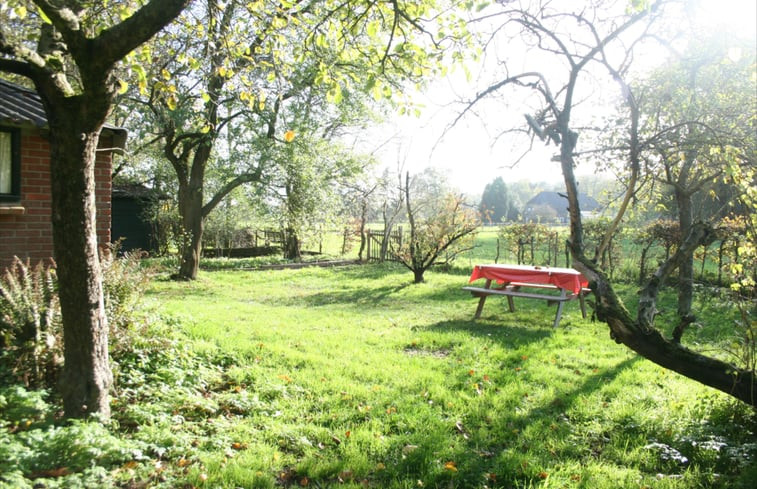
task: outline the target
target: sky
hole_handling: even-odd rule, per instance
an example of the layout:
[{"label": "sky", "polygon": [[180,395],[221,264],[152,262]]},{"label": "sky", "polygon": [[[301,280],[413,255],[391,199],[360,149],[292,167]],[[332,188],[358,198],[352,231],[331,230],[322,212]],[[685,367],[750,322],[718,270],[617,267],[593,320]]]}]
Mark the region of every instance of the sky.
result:
[{"label": "sky", "polygon": [[[450,183],[469,195],[481,194],[486,183],[501,175],[506,182],[522,180],[558,184],[563,180],[558,163],[550,160],[556,151],[556,146],[548,147],[536,139],[531,152],[525,144],[514,145],[505,142],[510,138],[504,137],[497,141],[496,129],[486,122],[485,118],[493,118],[501,122],[507,120],[512,124],[524,126],[524,111],[513,108],[512,112],[499,111],[487,114],[481,118],[467,117],[451,127],[461,108],[452,102],[461,98],[468,98],[485,86],[465,79],[459,73],[450,78],[436,81],[422,93],[413,95],[413,101],[423,106],[421,116],[394,116],[372,136],[373,150],[383,165],[395,170],[400,162],[404,171],[419,172],[430,165],[447,175]],[[702,29],[716,29],[750,34],[753,38],[757,37],[757,0],[700,0]],[[596,173],[594,166],[578,166],[577,177]]]}]

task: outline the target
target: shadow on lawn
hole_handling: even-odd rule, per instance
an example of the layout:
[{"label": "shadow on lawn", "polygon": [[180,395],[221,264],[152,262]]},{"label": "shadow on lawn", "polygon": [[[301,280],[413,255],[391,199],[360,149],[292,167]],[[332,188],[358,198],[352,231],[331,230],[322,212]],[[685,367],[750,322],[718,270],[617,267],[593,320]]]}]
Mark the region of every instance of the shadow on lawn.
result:
[{"label": "shadow on lawn", "polygon": [[361,288],[356,288],[345,290],[337,290],[320,292],[302,297],[296,298],[296,302],[303,302],[312,307],[332,305],[333,304],[363,304],[378,305],[386,301],[391,301],[391,296],[395,295],[412,284],[408,283],[384,286],[379,287]]},{"label": "shadow on lawn", "polygon": [[[462,419],[453,420],[447,430],[419,433],[412,437],[412,445],[394,447],[390,452],[400,453],[382,475],[384,481],[422,480],[425,487],[529,487],[545,478],[553,464],[534,454],[551,450],[548,446],[559,445],[558,440],[568,435],[572,408],[589,394],[615,378],[638,361],[638,356],[588,376],[576,387],[557,391],[555,396],[527,409],[515,408],[516,405],[529,402],[514,399],[466,413]],[[595,439],[582,440],[589,456],[599,456],[605,443],[609,441],[610,433],[598,433]],[[441,444],[455,448],[449,459],[440,460],[437,454]],[[439,323],[438,328],[458,327],[467,330],[461,323]],[[531,340],[537,340],[540,335],[550,335],[547,331],[531,330]],[[487,334],[488,327],[468,329],[474,334]],[[436,464],[452,468],[447,470],[428,470]],[[539,446],[534,445],[535,439],[544,443]],[[561,456],[557,451],[549,458]],[[414,448],[408,453],[407,446]]]},{"label": "shadow on lawn", "polygon": [[501,343],[506,349],[515,349],[528,344],[544,340],[552,335],[554,331],[552,328],[539,328],[527,327],[504,323],[500,320],[482,320],[445,320],[433,324],[423,329],[435,332],[446,332],[453,331],[464,332],[473,336],[483,337]]}]

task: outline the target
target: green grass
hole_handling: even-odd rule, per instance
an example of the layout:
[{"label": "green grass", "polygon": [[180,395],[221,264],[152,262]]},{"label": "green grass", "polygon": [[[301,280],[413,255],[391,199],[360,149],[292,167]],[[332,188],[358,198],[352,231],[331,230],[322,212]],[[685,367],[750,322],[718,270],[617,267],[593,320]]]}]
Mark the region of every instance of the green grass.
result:
[{"label": "green grass", "polygon": [[[178,283],[159,278],[153,282],[146,299],[153,333],[138,336],[132,351],[120,353],[112,422],[106,434],[94,432],[90,438],[111,440],[91,462],[68,467],[72,476],[51,478],[39,474],[64,462],[22,456],[30,445],[18,436],[51,429],[39,413],[14,416],[32,421],[15,425],[5,459],[22,460],[0,468],[18,479],[6,487],[102,487],[105,483],[129,488],[144,487],[272,488],[278,487],[469,488],[667,488],[750,487],[757,476],[754,414],[709,389],[649,363],[609,339],[607,326],[582,319],[577,303],[568,303],[559,328],[551,329],[554,310],[542,302],[521,301],[517,313],[507,313],[504,301],[490,297],[480,320],[472,321],[476,300],[459,289],[467,282],[467,269],[427,273],[427,283],[412,286],[410,273],[397,266],[368,265],[331,269],[203,272],[195,283]],[[692,331],[691,340],[711,344],[724,339],[712,326]],[[729,312],[710,304],[712,317],[724,318]],[[25,401],[35,407],[39,399]]]}]

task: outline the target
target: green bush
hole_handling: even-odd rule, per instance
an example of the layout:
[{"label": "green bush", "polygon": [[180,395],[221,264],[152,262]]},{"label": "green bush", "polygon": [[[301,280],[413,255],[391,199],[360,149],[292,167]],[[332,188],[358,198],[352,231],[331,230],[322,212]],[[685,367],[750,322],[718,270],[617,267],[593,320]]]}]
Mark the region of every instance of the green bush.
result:
[{"label": "green bush", "polygon": [[[0,278],[0,366],[6,378],[1,380],[5,383],[20,382],[31,388],[54,387],[63,361],[62,323],[55,270],[53,265],[46,266],[41,262],[32,268],[28,262],[15,258],[12,264]],[[112,343],[118,344],[123,340],[125,331],[133,322],[133,312],[149,281],[149,272],[140,265],[140,253],[127,254],[117,259],[118,246],[114,246],[103,251],[101,258],[105,309],[110,328]]]},{"label": "green bush", "polygon": [[103,279],[103,290],[106,313],[112,334],[115,330],[128,326],[133,320],[134,307],[142,296],[149,282],[150,276],[150,271],[141,265],[142,252],[138,251],[124,254],[118,258],[118,243],[104,250],[101,255],[101,264]]},{"label": "green bush", "polygon": [[60,310],[54,268],[39,263],[35,268],[15,257],[13,262],[0,279],[0,363],[4,368],[4,372],[16,380],[21,380],[26,386],[39,387],[52,384],[57,376],[57,372],[62,362],[62,351]]}]

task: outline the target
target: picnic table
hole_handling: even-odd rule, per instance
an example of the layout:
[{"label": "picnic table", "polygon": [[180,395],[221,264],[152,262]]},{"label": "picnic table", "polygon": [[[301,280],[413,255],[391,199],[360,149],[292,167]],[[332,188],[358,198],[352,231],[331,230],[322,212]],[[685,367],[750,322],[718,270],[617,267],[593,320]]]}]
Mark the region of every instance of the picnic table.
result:
[{"label": "picnic table", "polygon": [[[462,289],[468,291],[474,296],[480,298],[474,318],[479,319],[487,297],[491,295],[501,295],[507,297],[510,313],[515,311],[513,297],[530,299],[545,300],[550,304],[557,304],[557,310],[553,325],[556,329],[559,323],[565,302],[578,299],[583,317],[586,318],[586,311],[584,297],[590,290],[588,286],[588,280],[577,271],[571,268],[504,264],[491,264],[487,265],[476,265],[469,280],[469,284],[481,278],[486,280],[484,287],[467,286]],[[559,295],[544,293],[544,291],[559,291]],[[522,289],[536,289],[525,291]],[[492,282],[496,284],[493,288]]]}]

